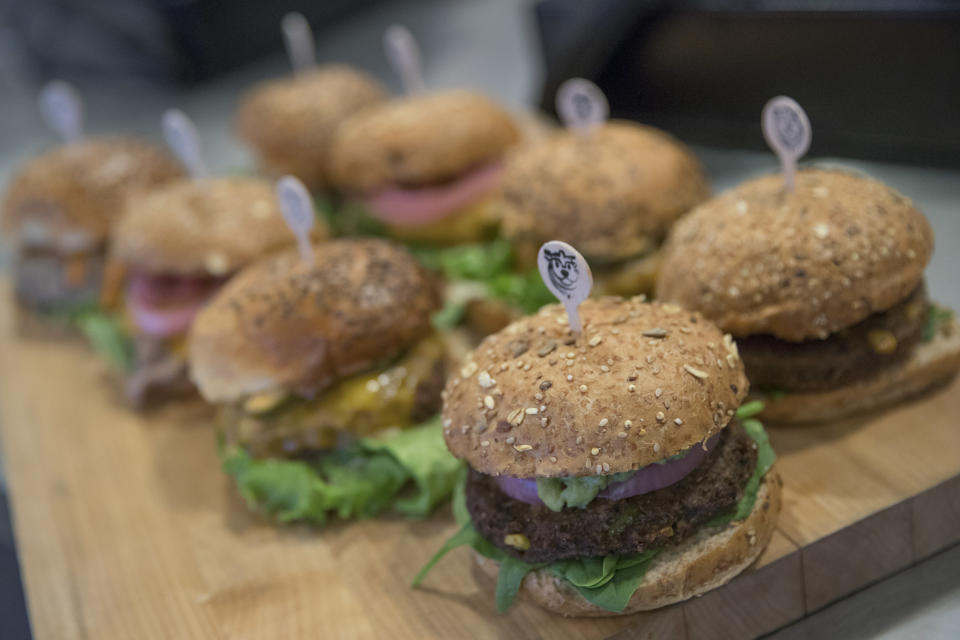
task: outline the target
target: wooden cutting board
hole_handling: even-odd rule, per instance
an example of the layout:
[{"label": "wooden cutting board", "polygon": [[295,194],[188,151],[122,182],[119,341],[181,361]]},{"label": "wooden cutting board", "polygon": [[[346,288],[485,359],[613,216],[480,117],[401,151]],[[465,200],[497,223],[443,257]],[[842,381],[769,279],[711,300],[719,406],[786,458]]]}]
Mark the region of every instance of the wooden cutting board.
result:
[{"label": "wooden cutting board", "polygon": [[960,540],[960,382],[886,414],[828,427],[770,431],[784,484],[784,509],[774,539],[757,564],[728,585],[705,596],[655,612],[619,618],[566,620],[522,602],[504,617],[494,613],[492,592],[472,571],[470,552],[457,549],[435,568],[420,591],[408,588],[411,577],[456,528],[446,508],[422,523],[395,518],[335,525],[319,531],[300,526],[274,527],[247,512],[218,468],[208,408],[194,401],[141,418],[120,406],[104,384],[102,364],[78,341],[25,339],[16,335],[10,307],[0,307],[0,427],[18,547],[33,629],[37,639],[259,638],[587,638],[610,637],[732,638],[756,635],[779,627]]}]

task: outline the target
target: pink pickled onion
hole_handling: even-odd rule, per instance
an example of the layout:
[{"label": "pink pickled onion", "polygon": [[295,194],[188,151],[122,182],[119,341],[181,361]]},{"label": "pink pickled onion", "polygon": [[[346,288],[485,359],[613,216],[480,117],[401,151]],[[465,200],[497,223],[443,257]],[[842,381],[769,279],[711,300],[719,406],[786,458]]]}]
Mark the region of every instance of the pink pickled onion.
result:
[{"label": "pink pickled onion", "polygon": [[223,278],[175,276],[169,275],[154,275],[141,272],[133,272],[128,282],[126,294],[126,305],[133,321],[141,332],[147,335],[158,337],[168,337],[182,333],[187,330],[195,315],[225,280]]},{"label": "pink pickled onion", "polygon": [[[691,473],[703,460],[716,444],[720,434],[716,434],[706,441],[706,449],[699,444],[693,446],[684,457],[659,464],[651,464],[637,471],[625,481],[613,483],[599,493],[597,497],[612,500],[618,500],[645,494],[673,485]],[[519,478],[507,476],[499,476],[494,479],[502,491],[513,499],[529,504],[544,504],[539,497],[535,478]]]},{"label": "pink pickled onion", "polygon": [[477,201],[499,184],[503,166],[499,160],[469,171],[448,184],[418,188],[389,187],[363,197],[363,202],[372,215],[388,223],[411,224],[422,224],[438,220]]}]

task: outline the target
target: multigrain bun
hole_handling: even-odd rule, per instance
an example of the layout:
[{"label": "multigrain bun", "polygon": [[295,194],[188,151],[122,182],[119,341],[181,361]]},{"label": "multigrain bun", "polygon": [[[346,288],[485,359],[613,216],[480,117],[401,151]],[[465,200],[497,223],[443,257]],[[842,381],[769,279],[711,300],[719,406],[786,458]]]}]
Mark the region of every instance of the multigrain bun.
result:
[{"label": "multigrain bun", "polygon": [[342,378],[397,355],[431,331],[430,316],[439,306],[439,294],[430,276],[408,252],[398,246],[380,239],[341,239],[314,247],[314,266],[306,265],[295,248],[269,256],[236,275],[196,317],[189,336],[190,376],[208,402],[228,402],[256,393],[294,390],[304,394],[314,394]]},{"label": "multigrain bun", "polygon": [[771,423],[783,424],[814,425],[860,413],[881,409],[922,393],[952,379],[960,369],[960,326],[954,318],[939,328],[931,341],[916,346],[908,360],[901,364],[885,369],[877,375],[861,382],[840,387],[830,391],[776,395],[756,394],[766,404],[761,418]]},{"label": "multigrain bun", "polygon": [[579,308],[585,331],[575,338],[570,332],[563,306],[547,305],[538,314],[518,320],[496,334],[487,337],[447,382],[443,415],[445,438],[450,451],[481,473],[522,477],[577,476],[621,472],[654,463],[703,441],[727,425],[749,388],[734,343],[698,313],[688,312],[676,306],[615,298],[587,299]]},{"label": "multigrain bun", "polygon": [[[634,593],[623,612],[612,612],[595,606],[582,597],[566,582],[556,577],[547,569],[534,570],[521,583],[520,595],[553,612],[570,617],[605,617],[629,614],[659,608],[703,594],[728,582],[754,562],[769,542],[774,531],[781,505],[781,479],[774,468],[763,477],[753,510],[744,520],[718,527],[706,527],[676,546],[664,549],[651,562],[643,582]],[[497,562],[476,554],[478,569],[495,580],[500,567]]]},{"label": "multigrain bun", "polygon": [[341,190],[364,192],[391,185],[416,186],[449,180],[476,166],[498,159],[508,147],[518,140],[519,134],[510,114],[483,95],[464,90],[420,95],[394,100],[366,110],[343,122],[334,136],[330,156],[332,185]]},{"label": "multigrain bun", "polygon": [[788,341],[822,338],[896,304],[916,288],[933,251],[933,234],[927,221],[908,199],[874,180],[838,170],[806,169],[797,173],[795,192],[784,192],[781,175],[769,175],[743,184],[699,206],[675,226],[666,244],[656,296],[697,310],[737,337],[763,332]]},{"label": "multigrain bun", "polygon": [[256,86],[244,98],[236,116],[236,127],[240,136],[256,149],[263,168],[272,175],[293,174],[312,187],[322,187],[327,183],[329,149],[334,130],[339,123],[359,110],[381,102],[386,98],[386,91],[373,78],[362,72],[343,65],[328,65],[307,70],[287,78],[269,81]]},{"label": "multigrain bun", "polygon": [[700,164],[686,147],[666,133],[651,127],[616,121],[605,124],[586,136],[567,129],[537,142],[523,146],[509,156],[496,208],[503,221],[504,233],[515,241],[527,242],[538,247],[545,241],[557,239],[575,243],[584,254],[605,259],[619,259],[645,253],[657,245],[677,218],[708,197],[710,190]]},{"label": "multigrain bun", "polygon": [[[271,182],[249,178],[218,178],[202,180],[179,180],[130,203],[113,232],[111,251],[114,259],[151,272],[189,275],[206,274],[221,276],[233,272],[266,253],[294,242],[294,237],[284,221]],[[326,226],[318,220],[313,229],[314,240],[327,237]]]},{"label": "multigrain bun", "polygon": [[183,170],[173,157],[164,150],[133,137],[113,136],[86,140],[62,146],[33,158],[13,176],[2,205],[3,228],[8,231],[16,229],[28,221],[43,228],[54,247],[66,234],[81,232],[90,246],[103,243],[114,220],[119,216],[126,201],[130,196],[145,191],[183,175]]}]

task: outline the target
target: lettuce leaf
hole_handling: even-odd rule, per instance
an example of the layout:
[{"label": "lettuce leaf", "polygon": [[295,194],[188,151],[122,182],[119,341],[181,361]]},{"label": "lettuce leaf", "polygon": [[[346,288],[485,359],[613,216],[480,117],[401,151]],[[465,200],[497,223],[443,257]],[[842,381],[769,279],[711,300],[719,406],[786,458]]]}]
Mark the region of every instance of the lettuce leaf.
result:
[{"label": "lettuce leaf", "polygon": [[112,366],[121,371],[128,371],[132,365],[134,352],[132,339],[124,329],[119,319],[115,316],[96,309],[90,309],[74,314],[70,321],[78,327],[94,350],[105,358]]},{"label": "lettuce leaf", "polygon": [[611,484],[624,481],[633,475],[635,471],[628,471],[609,475],[569,477],[548,478],[544,477],[536,479],[538,497],[542,500],[547,507],[553,511],[559,511],[566,507],[584,508],[603,490]]},{"label": "lettuce leaf", "polygon": [[223,470],[234,479],[241,495],[250,507],[282,522],[303,521],[322,525],[333,515],[341,519],[370,518],[390,508],[410,517],[424,517],[452,492],[462,466],[447,450],[443,442],[441,424],[437,418],[417,427],[377,438],[367,438],[346,449],[323,455],[315,461],[272,459],[256,460],[239,446],[220,446]]},{"label": "lettuce leaf", "polygon": [[[622,612],[637,589],[642,584],[649,566],[661,550],[651,549],[636,554],[574,559],[541,564],[527,564],[510,556],[480,535],[473,526],[466,508],[464,487],[466,475],[462,474],[460,483],[454,490],[453,511],[461,529],[443,545],[414,578],[412,585],[417,587],[436,563],[451,550],[460,546],[470,546],[478,553],[500,563],[496,592],[497,611],[503,613],[512,605],[524,577],[531,571],[544,568],[557,577],[566,581],[586,600],[596,606],[612,612]],[[738,414],[748,435],[756,442],[758,454],[757,466],[748,483],[743,497],[734,510],[709,522],[704,526],[717,526],[745,518],[753,510],[761,478],[771,468],[775,456],[766,434],[760,422],[749,417],[762,411],[762,403],[752,402],[742,406]]]},{"label": "lettuce leaf", "polygon": [[953,318],[954,312],[949,309],[941,307],[932,303],[928,305],[922,339],[924,343],[932,341],[936,336],[937,332],[942,324],[948,322]]}]

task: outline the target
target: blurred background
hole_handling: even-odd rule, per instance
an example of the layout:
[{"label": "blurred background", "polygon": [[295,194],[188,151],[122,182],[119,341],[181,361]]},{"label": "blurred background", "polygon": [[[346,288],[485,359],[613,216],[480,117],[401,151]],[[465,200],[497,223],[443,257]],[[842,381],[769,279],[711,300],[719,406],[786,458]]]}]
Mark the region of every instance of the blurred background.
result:
[{"label": "blurred background", "polygon": [[[839,160],[869,173],[912,197],[933,222],[939,245],[927,279],[934,297],[960,308],[960,289],[955,284],[960,217],[960,7],[957,2],[926,0],[703,0],[697,1],[583,0],[342,0],[271,2],[215,0],[0,0],[0,185],[23,159],[57,142],[44,127],[36,108],[36,92],[51,77],[74,82],[86,102],[87,129],[92,133],[128,131],[159,139],[159,117],[167,107],[180,106],[196,121],[213,171],[244,171],[253,167],[252,157],[231,135],[232,114],[241,93],[255,81],[289,72],[278,25],[284,12],[300,10],[314,27],[319,62],[345,62],[368,70],[394,90],[400,89],[382,53],[382,31],[393,22],[407,25],[420,42],[428,86],[438,88],[463,86],[483,90],[511,108],[537,107],[552,113],[555,88],[571,75],[591,78],[607,93],[613,114],[663,127],[695,147],[718,191],[776,166],[774,158],[765,149],[759,125],[760,108],[771,95],[789,94],[806,108],[814,129],[809,158]],[[954,548],[780,633],[784,638],[828,634],[834,637],[960,637],[960,553]],[[0,638],[29,637],[6,503],[0,492]]]}]

